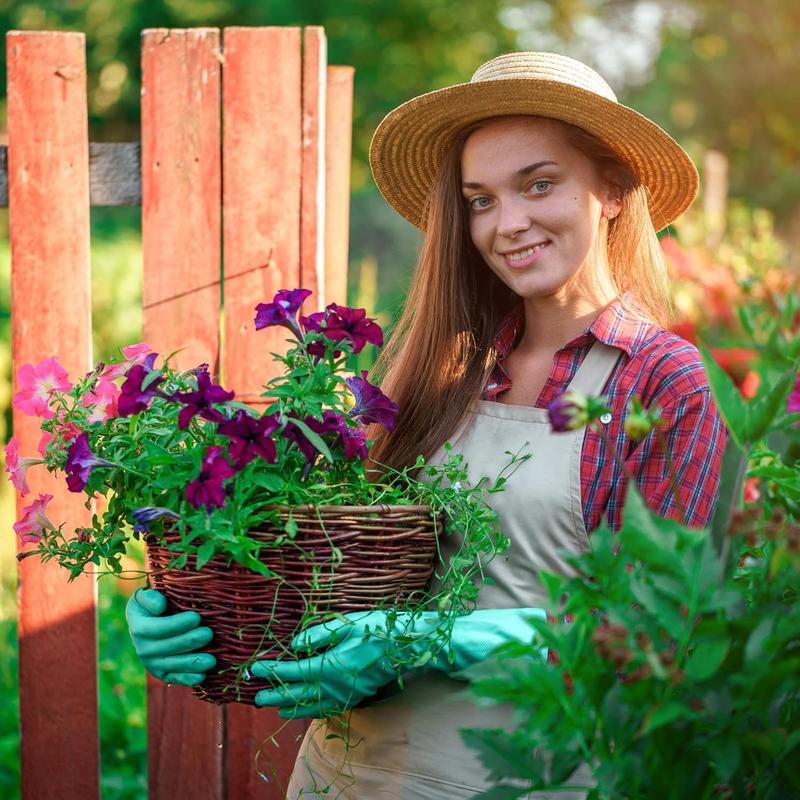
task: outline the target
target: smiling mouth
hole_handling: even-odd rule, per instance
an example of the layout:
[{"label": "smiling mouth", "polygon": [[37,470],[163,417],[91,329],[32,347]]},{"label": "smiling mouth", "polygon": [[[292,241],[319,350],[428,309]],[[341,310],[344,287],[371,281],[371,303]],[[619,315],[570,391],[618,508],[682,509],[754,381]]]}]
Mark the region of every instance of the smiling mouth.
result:
[{"label": "smiling mouth", "polygon": [[521,262],[529,258],[534,254],[538,252],[548,245],[550,241],[546,241],[523,249],[511,252],[507,252],[502,254],[510,263]]}]

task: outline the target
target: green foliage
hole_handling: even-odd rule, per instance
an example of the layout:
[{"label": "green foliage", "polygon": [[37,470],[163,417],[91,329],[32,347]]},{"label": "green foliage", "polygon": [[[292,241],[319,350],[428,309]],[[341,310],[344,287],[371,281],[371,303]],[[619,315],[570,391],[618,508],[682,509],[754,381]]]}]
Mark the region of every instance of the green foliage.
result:
[{"label": "green foliage", "polygon": [[[761,480],[762,503],[741,509],[741,475],[737,475],[739,491],[721,496],[722,540],[652,514],[637,491],[629,490],[619,533],[603,527],[592,533],[590,552],[568,555],[577,577],[541,575],[559,622],[531,621],[550,653],[549,662],[539,655],[539,644],[508,645],[473,673],[473,690],[480,698],[514,704],[517,727],[512,733],[473,731],[464,733],[498,784],[485,798],[522,798],[529,789],[564,789],[579,782],[577,767],[591,770],[592,799],[640,798],[647,800],[725,797],[786,798],[800,795],[800,513],[800,471],[796,462],[787,464],[766,444],[777,431],[795,445],[800,437],[796,415],[786,412],[786,396],[797,375],[796,349],[800,340],[790,327],[773,336],[781,318],[772,326],[752,326],[761,349],[760,375],[783,371],[773,382],[763,380],[755,398],[746,403],[704,352],[714,394],[737,441],[749,449],[723,467]],[[796,309],[796,298],[784,298],[787,308]]]}]

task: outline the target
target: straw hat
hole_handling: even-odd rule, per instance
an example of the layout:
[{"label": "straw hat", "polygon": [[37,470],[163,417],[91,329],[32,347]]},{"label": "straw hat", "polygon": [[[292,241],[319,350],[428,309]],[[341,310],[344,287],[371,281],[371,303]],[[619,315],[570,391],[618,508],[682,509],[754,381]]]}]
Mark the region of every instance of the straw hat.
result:
[{"label": "straw hat", "polygon": [[606,142],[630,167],[648,191],[650,216],[657,231],[669,224],[689,206],[697,193],[698,179],[696,168],[684,150],[661,128],[641,114],[619,103],[614,93],[602,77],[581,62],[559,54],[540,52],[519,52],[500,56],[478,67],[470,82],[423,94],[399,106],[381,121],[371,141],[369,158],[375,181],[386,200],[404,217],[418,227],[423,228],[426,203],[443,155],[459,130],[476,121],[496,116],[533,114],[562,120],[587,130]]}]

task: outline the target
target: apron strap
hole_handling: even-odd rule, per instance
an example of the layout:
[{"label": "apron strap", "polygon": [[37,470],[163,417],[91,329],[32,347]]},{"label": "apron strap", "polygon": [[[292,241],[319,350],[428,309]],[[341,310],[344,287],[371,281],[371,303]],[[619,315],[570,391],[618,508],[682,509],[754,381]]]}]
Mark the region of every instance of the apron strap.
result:
[{"label": "apron strap", "polygon": [[606,344],[600,340],[596,340],[585,357],[566,389],[585,394],[600,395],[623,350]]}]

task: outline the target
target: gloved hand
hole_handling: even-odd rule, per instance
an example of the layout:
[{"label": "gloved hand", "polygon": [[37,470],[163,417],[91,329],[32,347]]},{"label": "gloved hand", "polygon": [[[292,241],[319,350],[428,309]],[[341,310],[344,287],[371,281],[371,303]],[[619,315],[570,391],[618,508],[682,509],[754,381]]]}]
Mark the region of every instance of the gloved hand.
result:
[{"label": "gloved hand", "polygon": [[205,678],[205,672],[215,666],[216,660],[212,654],[193,652],[209,642],[214,635],[209,627],[199,627],[200,617],[194,610],[161,617],[166,607],[166,598],[160,591],[137,589],[126,605],[126,617],[134,649],[145,667],[153,676],[167,683],[191,686],[198,684]]},{"label": "gloved hand", "polygon": [[251,667],[252,675],[282,684],[277,688],[259,691],[254,699],[257,706],[277,706],[282,718],[320,717],[352,707],[398,676],[398,664],[402,664],[402,670],[432,668],[450,675],[483,660],[500,645],[510,640],[529,644],[536,634],[528,622],[532,617],[547,618],[544,609],[489,609],[479,610],[455,618],[449,642],[441,642],[446,621],[436,612],[415,613],[387,611],[353,612],[303,631],[292,640],[292,648],[308,653],[325,648],[324,652],[296,661],[257,661]]}]

